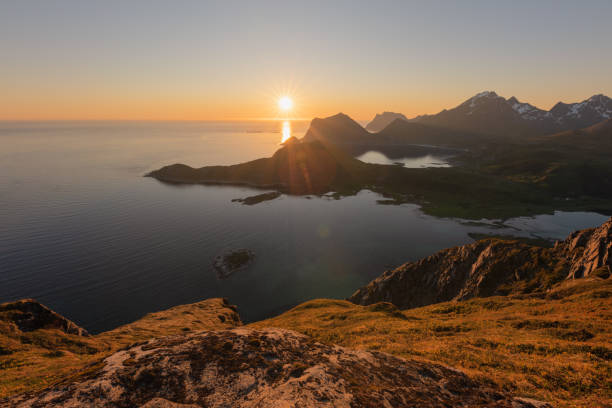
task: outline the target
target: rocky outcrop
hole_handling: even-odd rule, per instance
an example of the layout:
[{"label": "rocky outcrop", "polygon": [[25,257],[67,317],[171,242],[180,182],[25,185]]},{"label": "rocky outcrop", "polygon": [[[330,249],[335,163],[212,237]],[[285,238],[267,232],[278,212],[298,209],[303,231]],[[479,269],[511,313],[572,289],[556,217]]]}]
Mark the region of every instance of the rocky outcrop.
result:
[{"label": "rocky outcrop", "polygon": [[88,332],[71,321],[50,309],[33,299],[23,299],[18,301],[0,304],[0,321],[11,326],[22,332],[29,332],[41,329],[56,329],[68,334],[80,336],[89,336]]},{"label": "rocky outcrop", "polygon": [[295,332],[279,329],[235,329],[204,332],[149,341],[118,352],[80,374],[72,382],[53,386],[37,394],[15,397],[7,403],[15,407],[157,407],[189,408],[204,407],[445,407],[451,406],[527,408],[548,405],[535,401],[513,397],[472,379],[461,372],[436,364],[400,359],[383,353],[360,351],[322,344]]},{"label": "rocky outcrop", "polygon": [[554,250],[569,261],[569,267],[568,278],[578,278],[587,277],[597,271],[607,270],[609,275],[612,262],[612,218],[599,227],[574,232],[565,240],[556,244]]},{"label": "rocky outcrop", "polygon": [[554,284],[566,278],[585,278],[596,272],[603,277],[609,276],[612,263],[612,218],[599,227],[575,232],[552,248],[531,246],[517,241],[508,241],[493,239],[444,250],[416,262],[407,263],[393,270],[387,271],[364,287],[356,291],[348,300],[358,304],[367,305],[383,301],[390,302],[401,308],[412,308],[445,301],[466,299],[478,296],[504,295],[510,293],[521,293],[547,290]]},{"label": "rocky outcrop", "polygon": [[72,374],[76,370],[110,355],[114,352],[137,342],[143,342],[154,338],[198,332],[204,330],[219,330],[233,328],[242,324],[236,308],[225,299],[213,298],[190,304],[176,306],[169,309],[148,314],[136,321],[106,332],[85,336],[85,330],[37,302],[29,299],[11,303],[0,305],[0,407],[7,406],[1,402],[3,397],[27,391],[38,390]]}]

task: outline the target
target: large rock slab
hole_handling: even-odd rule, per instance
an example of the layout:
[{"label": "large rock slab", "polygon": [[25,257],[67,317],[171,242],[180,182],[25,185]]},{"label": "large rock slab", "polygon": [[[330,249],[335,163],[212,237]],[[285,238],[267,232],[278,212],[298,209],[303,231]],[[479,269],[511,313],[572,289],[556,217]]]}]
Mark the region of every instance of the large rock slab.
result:
[{"label": "large rock slab", "polygon": [[169,337],[150,341],[115,353],[67,383],[57,385],[36,394],[16,397],[6,403],[15,407],[172,407],[176,408],[217,407],[446,407],[452,406],[525,408],[538,406],[539,402],[516,398],[470,378],[459,371],[436,364],[400,359],[384,353],[357,351],[337,346],[324,345],[296,332],[279,329],[238,329],[202,332],[190,335]]}]

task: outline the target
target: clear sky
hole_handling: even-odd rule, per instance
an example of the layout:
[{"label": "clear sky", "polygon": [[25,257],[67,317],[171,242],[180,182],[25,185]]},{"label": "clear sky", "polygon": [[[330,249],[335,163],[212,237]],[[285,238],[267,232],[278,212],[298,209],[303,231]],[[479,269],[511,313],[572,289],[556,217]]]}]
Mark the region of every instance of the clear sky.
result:
[{"label": "clear sky", "polygon": [[326,116],[342,111],[357,119],[370,119],[377,111],[390,110],[413,116],[454,106],[481,90],[491,90],[548,109],[557,101],[576,102],[601,92],[612,97],[612,1],[532,1],[356,1],[274,1],[38,0],[0,0],[0,119],[185,119],[200,120],[269,118],[277,115],[275,99],[288,92],[295,101],[294,117]]}]

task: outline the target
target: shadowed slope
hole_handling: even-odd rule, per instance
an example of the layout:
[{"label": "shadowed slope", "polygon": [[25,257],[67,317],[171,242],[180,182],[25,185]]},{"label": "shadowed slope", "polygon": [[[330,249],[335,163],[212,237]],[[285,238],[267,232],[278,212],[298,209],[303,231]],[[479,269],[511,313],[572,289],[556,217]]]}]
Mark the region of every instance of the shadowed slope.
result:
[{"label": "shadowed slope", "polygon": [[509,180],[533,185],[565,199],[570,198],[578,200],[588,197],[607,199],[612,198],[612,162],[609,158],[612,154],[612,120],[607,120],[587,128],[563,132],[557,134],[532,138],[529,143],[489,147],[478,157],[473,160],[480,163],[480,170],[489,174],[502,176]]},{"label": "shadowed slope", "polygon": [[583,129],[571,130],[547,136],[541,138],[542,143],[548,143],[560,145],[571,146],[575,148],[581,149],[595,150],[604,148],[609,151],[612,144],[612,119],[608,119],[591,126]]},{"label": "shadowed slope", "polygon": [[394,145],[399,144],[410,144],[429,145],[466,148],[474,146],[487,140],[486,138],[476,134],[464,131],[456,130],[414,122],[410,122],[400,119],[396,119],[383,129],[376,134],[376,140],[381,143]]}]

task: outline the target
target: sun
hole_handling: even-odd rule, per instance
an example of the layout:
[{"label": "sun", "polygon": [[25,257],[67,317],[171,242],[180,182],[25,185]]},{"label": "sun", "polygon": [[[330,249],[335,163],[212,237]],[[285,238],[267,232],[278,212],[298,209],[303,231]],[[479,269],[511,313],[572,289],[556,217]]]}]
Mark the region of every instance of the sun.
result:
[{"label": "sun", "polygon": [[278,105],[279,109],[285,112],[286,112],[290,111],[293,107],[293,102],[291,98],[287,96],[282,96],[278,101]]}]

